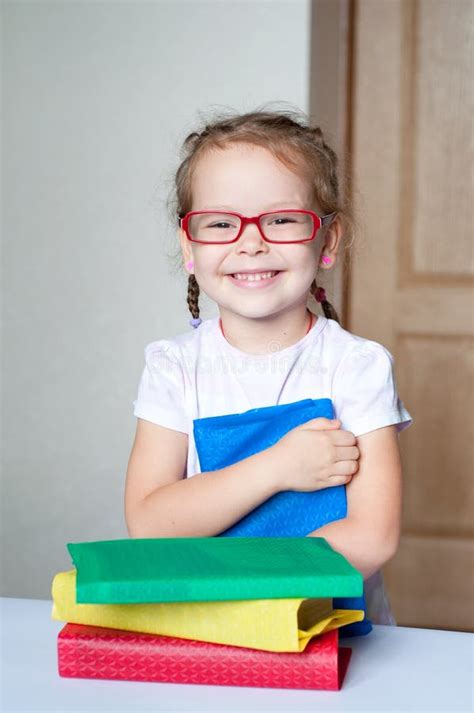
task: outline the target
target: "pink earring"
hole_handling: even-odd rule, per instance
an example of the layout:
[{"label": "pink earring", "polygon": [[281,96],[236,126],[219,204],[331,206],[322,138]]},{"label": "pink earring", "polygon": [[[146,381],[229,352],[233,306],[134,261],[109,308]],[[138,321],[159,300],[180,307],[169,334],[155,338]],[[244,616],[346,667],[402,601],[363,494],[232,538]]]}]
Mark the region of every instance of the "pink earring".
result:
[{"label": "pink earring", "polygon": [[322,258],[321,258],[324,264],[329,264],[333,261],[332,260],[330,257],[326,256],[322,256]]},{"label": "pink earring", "polygon": [[189,261],[186,263],[186,267],[190,270],[194,269],[193,268],[193,261]]}]

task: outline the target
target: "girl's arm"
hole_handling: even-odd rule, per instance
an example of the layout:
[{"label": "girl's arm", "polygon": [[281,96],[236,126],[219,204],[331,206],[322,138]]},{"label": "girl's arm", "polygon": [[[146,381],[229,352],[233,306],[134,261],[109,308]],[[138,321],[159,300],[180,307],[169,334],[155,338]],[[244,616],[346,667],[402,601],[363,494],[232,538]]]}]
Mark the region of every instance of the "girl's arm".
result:
[{"label": "girl's arm", "polygon": [[267,449],[220,470],[197,474],[185,479],[188,443],[188,434],[166,428],[138,418],[136,435],[128,465],[125,492],[125,518],[130,536],[143,538],[154,537],[205,537],[217,535],[280,490],[283,466],[278,459],[274,458],[272,448]]},{"label": "girl's arm", "polygon": [[308,536],[324,537],[334,549],[343,554],[366,579],[378,570],[395,555],[399,544],[401,521],[402,497],[402,467],[395,424],[369,432],[356,438],[360,454],[358,471],[346,487],[347,501],[347,515],[345,519],[329,523],[312,532]]},{"label": "girl's arm", "polygon": [[[350,459],[360,456],[353,435],[338,431],[337,423],[324,418],[312,419],[303,427],[296,427],[273,445],[232,465],[216,470],[185,477],[188,445],[188,434],[138,418],[136,435],[128,465],[125,498],[125,516],[130,537],[207,537],[219,534],[277,493],[291,486],[295,490],[317,490],[347,483],[353,472],[352,461],[346,461],[342,471],[337,462],[344,456]],[[307,446],[315,445],[310,461],[306,458]]]}]

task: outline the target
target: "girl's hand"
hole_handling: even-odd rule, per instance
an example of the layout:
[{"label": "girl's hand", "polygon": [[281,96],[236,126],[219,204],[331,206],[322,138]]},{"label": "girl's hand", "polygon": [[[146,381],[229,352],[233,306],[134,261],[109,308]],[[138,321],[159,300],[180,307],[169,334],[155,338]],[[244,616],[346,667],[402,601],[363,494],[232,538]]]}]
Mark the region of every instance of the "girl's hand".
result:
[{"label": "girl's hand", "polygon": [[356,444],[356,438],[353,433],[340,429],[341,422],[337,419],[333,421],[325,418],[315,418],[291,430],[270,448],[275,465],[274,472],[279,481],[278,486],[280,490],[312,491],[349,483],[358,469],[359,450]]}]

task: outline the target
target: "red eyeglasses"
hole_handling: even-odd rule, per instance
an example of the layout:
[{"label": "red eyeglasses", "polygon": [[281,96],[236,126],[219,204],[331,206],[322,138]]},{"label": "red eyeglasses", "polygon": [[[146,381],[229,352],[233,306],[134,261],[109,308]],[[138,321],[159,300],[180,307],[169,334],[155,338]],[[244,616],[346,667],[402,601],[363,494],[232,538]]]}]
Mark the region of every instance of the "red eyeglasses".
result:
[{"label": "red eyeglasses", "polygon": [[247,224],[256,224],[264,241],[272,243],[299,243],[313,240],[318,230],[322,227],[331,223],[338,212],[331,213],[320,217],[312,210],[288,209],[289,210],[267,212],[253,217],[247,217],[238,213],[221,211],[191,211],[178,218],[178,224],[183,230],[190,241],[207,244],[224,244],[236,242]]}]

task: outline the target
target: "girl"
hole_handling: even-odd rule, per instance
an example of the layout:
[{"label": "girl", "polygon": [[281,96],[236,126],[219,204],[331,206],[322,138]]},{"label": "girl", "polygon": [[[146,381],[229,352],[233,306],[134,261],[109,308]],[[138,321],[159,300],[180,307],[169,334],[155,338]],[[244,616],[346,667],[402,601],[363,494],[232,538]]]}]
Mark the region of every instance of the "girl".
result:
[{"label": "girl", "polygon": [[[397,435],[413,421],[397,394],[392,355],[383,345],[347,332],[315,279],[319,271],[333,270],[342,241],[351,239],[353,221],[349,205],[339,194],[336,157],[318,128],[310,127],[296,112],[258,111],[222,118],[185,138],[184,158],[175,176],[179,247],[189,276],[188,299],[192,330],[172,338],[155,341],[145,347],[145,364],[134,408],[138,426],[126,474],[125,515],[130,537],[216,536],[277,492],[285,490],[308,491],[346,484],[347,516],[307,534],[323,537],[363,574],[368,616],[376,623],[395,624],[384,592],[380,569],[396,552],[400,534],[402,473]],[[338,419],[315,418],[288,432],[275,445],[223,469],[201,474],[193,436],[193,419],[243,412],[253,408],[330,397]],[[219,317],[200,320],[198,301],[201,289],[218,305]],[[324,315],[315,315],[306,307],[310,293],[321,303]]]}]

